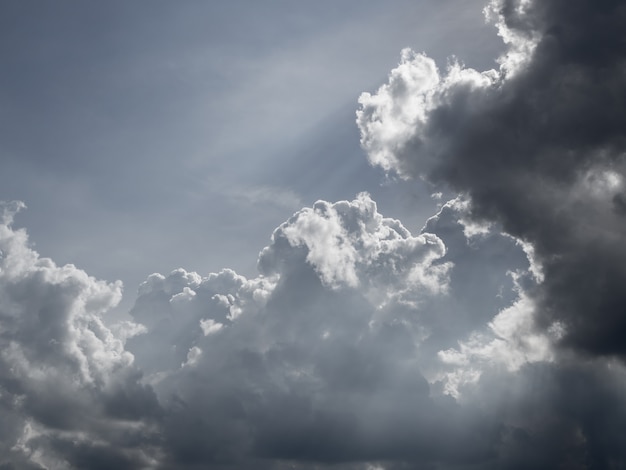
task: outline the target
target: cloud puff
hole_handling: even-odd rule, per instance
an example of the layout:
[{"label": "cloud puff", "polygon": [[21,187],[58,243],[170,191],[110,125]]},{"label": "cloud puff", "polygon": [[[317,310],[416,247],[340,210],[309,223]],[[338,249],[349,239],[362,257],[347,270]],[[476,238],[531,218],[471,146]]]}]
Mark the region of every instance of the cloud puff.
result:
[{"label": "cloud puff", "polygon": [[626,252],[623,241],[626,237],[623,208],[626,141],[625,81],[626,49],[623,26],[626,19],[626,7],[621,1],[563,0],[540,1],[492,0],[489,9],[509,47],[497,70],[478,72],[454,62],[443,75],[429,57],[404,50],[400,65],[391,72],[389,81],[374,94],[362,94],[357,119],[361,132],[361,142],[371,162],[406,178],[423,177],[434,183],[446,185],[468,197],[474,222],[495,222],[534,252],[536,265],[542,268],[543,282],[532,296],[539,304],[534,318],[545,331],[558,321],[563,330],[561,345],[592,354],[623,354],[626,323],[622,308],[626,301]]},{"label": "cloud puff", "polygon": [[[428,221],[425,228],[437,232],[448,248],[447,256],[454,264],[450,281],[450,294],[460,300],[460,307],[451,308],[448,302],[437,299],[444,312],[471,313],[472,321],[448,337],[455,338],[453,347],[444,346],[446,341],[438,341],[437,361],[423,367],[431,384],[431,393],[441,392],[454,396],[461,407],[478,407],[483,413],[484,422],[499,422],[499,433],[492,443],[493,454],[476,464],[476,468],[608,468],[626,462],[626,454],[618,443],[623,436],[626,420],[624,394],[626,383],[626,369],[620,361],[579,355],[557,347],[565,331],[558,321],[543,329],[536,323],[537,310],[542,305],[533,294],[542,287],[541,267],[537,265],[532,249],[514,238],[500,233],[498,225],[476,229],[474,221],[469,231],[466,226],[471,206],[461,198],[445,203],[439,213]],[[491,300],[482,304],[475,300],[487,297],[497,291],[498,301]],[[480,311],[490,305],[488,316]],[[511,284],[501,284],[507,278]]]},{"label": "cloud puff", "polygon": [[[12,229],[13,216],[24,204],[12,203],[2,205],[3,215],[0,225],[0,402],[3,418],[0,428],[0,464],[15,465],[19,468],[50,468],[83,467],[97,468],[105,462],[115,463],[119,468],[135,468],[151,460],[144,450],[124,441],[123,434],[131,436],[147,428],[146,411],[152,413],[158,406],[155,396],[150,389],[137,384],[138,372],[132,367],[133,356],[124,350],[123,343],[103,323],[101,315],[120,301],[122,283],[110,284],[96,280],[72,265],[58,267],[50,259],[42,258],[29,247],[26,231]],[[104,454],[108,459],[96,464]]]},{"label": "cloud puff", "polygon": [[[207,337],[224,333],[235,324],[249,321],[238,317],[251,317],[268,310],[268,302],[281,305],[280,312],[271,311],[272,318],[282,316],[292,321],[294,327],[300,328],[303,317],[296,312],[307,308],[307,301],[323,301],[315,296],[316,292],[358,301],[360,308],[368,307],[359,318],[359,322],[389,321],[389,316],[398,320],[400,306],[414,307],[432,297],[447,293],[451,263],[443,259],[447,250],[440,238],[430,233],[424,233],[414,236],[397,220],[385,218],[377,211],[376,205],[367,194],[360,194],[355,200],[332,203],[319,201],[311,208],[302,209],[274,231],[270,245],[260,252],[258,263],[261,276],[249,280],[228,269],[204,277],[178,268],[167,276],[153,274],[139,287],[139,296],[131,314],[135,320],[146,326],[151,334],[157,331],[160,338],[172,340],[161,350],[171,358],[167,362],[173,370],[184,362],[189,350]],[[308,321],[320,323],[320,335],[333,336],[332,328],[324,329],[322,319],[331,320],[325,312],[314,312]],[[136,349],[144,342],[152,355],[149,334],[136,336],[128,341]],[[283,312],[282,302],[293,303],[294,312]],[[352,314],[347,307],[337,321]],[[163,358],[152,362],[163,370]],[[142,361],[142,354],[136,354],[138,361]],[[302,305],[296,305],[300,297]]]}]

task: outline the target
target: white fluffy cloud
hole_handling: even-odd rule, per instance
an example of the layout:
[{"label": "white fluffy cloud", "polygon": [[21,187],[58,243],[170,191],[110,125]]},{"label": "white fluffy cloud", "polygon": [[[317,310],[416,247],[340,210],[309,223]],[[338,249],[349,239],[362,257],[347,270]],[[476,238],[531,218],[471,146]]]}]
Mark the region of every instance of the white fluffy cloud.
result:
[{"label": "white fluffy cloud", "polygon": [[[422,177],[462,194],[444,204],[416,235],[399,221],[384,217],[366,192],[351,201],[321,202],[300,210],[277,228],[258,258],[259,276],[247,278],[230,269],[203,275],[180,268],[166,275],[152,274],[140,285],[130,320],[107,326],[104,314],[121,300],[122,284],[99,281],[72,265],[60,266],[31,249],[25,230],[13,228],[13,219],[23,203],[2,204],[0,237],[0,469],[149,469],[246,468],[272,469],[541,468],[616,468],[625,465],[626,371],[624,364],[624,188],[623,27],[626,9],[619,1],[563,0],[492,0],[487,8],[508,48],[497,69],[479,72],[454,62],[442,74],[429,57],[404,49],[400,63],[375,94],[363,93],[357,117],[363,147],[371,163],[405,178]],[[287,190],[255,188],[247,196],[288,208],[297,198]]]},{"label": "white fluffy cloud", "polygon": [[[435,158],[445,144],[434,136],[428,134],[427,129],[431,113],[439,107],[453,100],[461,93],[471,90],[470,98],[458,112],[465,114],[476,112],[489,103],[488,95],[483,95],[481,91],[496,87],[501,79],[500,74],[494,70],[479,72],[473,69],[464,67],[458,63],[452,63],[444,76],[441,75],[433,59],[405,48],[402,52],[400,64],[390,72],[388,83],[381,86],[375,94],[363,93],[359,99],[360,108],[357,112],[357,123],[361,132],[361,145],[366,150],[369,161],[389,172],[396,172],[400,177],[408,178],[417,174],[427,174],[435,163],[428,162],[428,158]],[[419,167],[407,166],[415,163],[405,156],[406,152],[414,153],[417,146],[423,155]]]},{"label": "white fluffy cloud", "polygon": [[331,204],[320,200],[310,209],[306,208],[297,213],[274,232],[271,245],[261,252],[259,263],[260,271],[266,274],[280,273],[286,259],[299,248],[304,249],[307,263],[314,268],[325,285],[336,288],[342,286],[357,287],[363,285],[367,289],[377,290],[376,285],[379,281],[390,294],[398,290],[415,292],[424,289],[434,292],[445,290],[447,264],[437,264],[433,262],[445,255],[445,247],[439,238],[427,233],[414,236],[397,220],[385,218],[377,212],[375,204],[365,192],[351,202],[344,201]]}]

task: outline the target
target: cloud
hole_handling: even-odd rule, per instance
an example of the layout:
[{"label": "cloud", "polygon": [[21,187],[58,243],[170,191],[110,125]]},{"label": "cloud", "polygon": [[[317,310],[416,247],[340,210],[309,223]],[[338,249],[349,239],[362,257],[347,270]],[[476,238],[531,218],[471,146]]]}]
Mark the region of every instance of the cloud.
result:
[{"label": "cloud", "polygon": [[[109,327],[103,317],[121,298],[122,284],[99,281],[72,265],[60,266],[32,250],[25,230],[12,227],[21,203],[3,204],[0,232],[0,468],[49,469],[109,468],[189,470],[199,468],[322,469],[619,468],[625,464],[626,372],[623,361],[624,199],[623,23],[626,8],[618,2],[500,0],[488,8],[508,49],[497,69],[481,73],[453,62],[444,74],[428,56],[404,50],[400,64],[376,94],[362,94],[358,120],[369,161],[405,178],[425,178],[460,194],[442,205],[419,233],[413,234],[398,220],[384,217],[366,192],[351,201],[321,202],[300,210],[274,230],[269,244],[258,256],[259,276],[247,278],[230,269],[204,275],[178,268],[167,275],[151,274],[140,286],[128,320]],[[264,189],[258,194],[283,207],[290,194]]]},{"label": "cloud", "polygon": [[298,211],[274,231],[269,245],[259,254],[259,277],[247,278],[227,269],[204,276],[180,268],[165,276],[152,273],[140,287],[131,320],[107,328],[101,316],[119,300],[121,285],[95,280],[71,265],[60,267],[31,250],[25,231],[12,229],[12,217],[18,206],[6,207],[4,224],[0,225],[2,260],[0,405],[2,412],[3,464],[19,468],[270,468],[455,468],[550,467],[590,462],[597,467],[624,459],[618,436],[624,412],[622,394],[626,378],[622,364],[598,360],[581,363],[553,347],[561,332],[555,327],[548,334],[536,329],[532,318],[538,302],[529,295],[538,284],[528,250],[493,224],[478,230],[469,218],[470,205],[462,197],[446,202],[415,236],[397,220],[383,217],[368,194],[359,194],[353,201],[325,202]]},{"label": "cloud", "polygon": [[125,440],[122,436],[136,436],[146,431],[150,415],[159,408],[154,392],[136,382],[139,372],[133,368],[133,356],[124,349],[123,343],[103,323],[101,315],[120,301],[122,283],[107,283],[96,280],[72,265],[58,266],[48,258],[42,258],[28,246],[26,231],[12,229],[13,216],[25,206],[19,202],[2,205],[3,216],[0,226],[0,404],[3,416],[0,426],[0,465],[15,465],[19,468],[65,468],[69,466],[97,468],[96,464],[103,454],[119,468],[136,468],[149,460],[145,450]]},{"label": "cloud", "polygon": [[[421,369],[440,367],[437,352],[476,325],[476,319],[449,326],[455,313],[447,309],[462,301],[449,292],[451,286],[464,283],[454,275],[456,255],[451,259],[442,239],[428,231],[413,236],[399,221],[383,217],[368,194],[360,194],[354,201],[320,202],[299,211],[274,231],[270,244],[259,255],[260,277],[249,279],[228,270],[202,277],[179,269],[166,276],[152,274],[143,285],[132,313],[135,320],[149,326],[146,333],[129,339],[127,345],[164,406],[165,468],[191,468],[195,465],[282,466],[289,462],[297,469],[344,462],[449,462],[487,459],[491,446],[498,438],[496,420],[481,420],[481,410],[470,407],[463,410],[432,390]],[[429,227],[450,225],[446,236],[457,236],[460,244],[455,250],[470,249],[460,223],[454,223],[461,209],[448,204]],[[480,292],[493,299],[503,288],[494,275],[493,282],[485,282]],[[517,252],[517,261],[525,262],[524,252],[507,237],[499,237]]]},{"label": "cloud", "polygon": [[[567,373],[553,345],[562,333],[556,324],[547,334],[535,328],[533,317],[537,302],[528,295],[537,284],[531,257],[513,237],[499,233],[496,226],[468,229],[470,206],[462,198],[447,202],[415,237],[399,221],[382,217],[369,196],[362,194],[352,201],[318,202],[311,208],[302,209],[275,230],[270,243],[259,255],[260,276],[249,280],[229,270],[203,277],[178,269],[167,276],[151,275],[143,285],[132,316],[150,326],[146,334],[129,339],[127,346],[135,355],[164,408],[162,462],[166,468],[190,468],[203,465],[272,468],[320,468],[331,464],[336,468],[438,466],[442,468],[500,468],[504,466],[579,464],[613,425],[603,418],[593,425],[584,416],[602,408],[590,403],[583,414],[579,398],[571,399],[571,407],[550,411],[548,430],[538,413],[531,418],[524,414],[525,407],[534,405],[545,412],[558,401],[568,380],[575,380],[578,365],[570,362]],[[602,362],[594,388],[617,403],[624,370],[617,364],[612,371]],[[620,450],[613,448],[598,459],[623,458]],[[543,374],[550,384],[537,384],[537,374]],[[592,365],[582,368],[581,377],[591,373]],[[552,439],[555,447],[542,444],[542,439]]]},{"label": "cloud", "polygon": [[400,65],[390,73],[389,81],[374,94],[363,93],[357,118],[363,148],[367,151],[370,162],[405,178],[423,178],[462,193],[469,199],[473,221],[496,223],[534,252],[536,265],[541,267],[544,282],[532,295],[538,306],[534,316],[538,327],[546,330],[557,321],[563,327],[561,346],[596,355],[623,355],[626,326],[622,308],[625,303],[626,259],[623,203],[626,142],[625,84],[626,54],[623,25],[626,20],[626,8],[621,1],[562,0],[540,1],[493,0],[488,8],[509,48],[498,69],[479,72],[453,62],[443,74],[427,56],[404,50]]}]

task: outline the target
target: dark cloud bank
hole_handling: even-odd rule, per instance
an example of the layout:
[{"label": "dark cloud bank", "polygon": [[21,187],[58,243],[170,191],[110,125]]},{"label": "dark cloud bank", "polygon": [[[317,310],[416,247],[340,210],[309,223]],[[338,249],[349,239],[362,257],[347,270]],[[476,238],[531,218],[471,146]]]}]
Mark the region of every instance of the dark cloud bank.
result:
[{"label": "dark cloud bank", "polygon": [[421,177],[460,194],[426,222],[421,234],[411,234],[400,221],[383,217],[367,193],[335,204],[322,201],[299,211],[274,231],[269,245],[258,255],[259,277],[248,279],[228,269],[204,277],[180,268],[167,275],[153,274],[140,286],[131,321],[107,326],[102,315],[121,300],[121,284],[98,281],[72,265],[59,267],[30,248],[26,232],[12,226],[20,203],[4,204],[0,238],[0,469],[101,469],[300,468],[374,469],[625,468],[626,462],[626,372],[624,368],[626,274],[624,164],[626,5],[615,1],[500,1],[491,3],[490,11],[510,49],[497,70],[480,73],[453,64],[443,76],[428,57],[404,50],[401,63],[375,95],[363,94],[357,120],[370,161],[405,178]]}]

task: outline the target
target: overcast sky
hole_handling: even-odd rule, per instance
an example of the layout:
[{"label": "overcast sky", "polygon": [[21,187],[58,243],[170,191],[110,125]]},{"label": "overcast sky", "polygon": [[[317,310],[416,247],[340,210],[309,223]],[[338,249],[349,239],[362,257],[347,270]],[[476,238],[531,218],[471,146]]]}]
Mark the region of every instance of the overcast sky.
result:
[{"label": "overcast sky", "polygon": [[41,2],[27,0],[0,3],[0,216],[0,469],[182,469],[218,468],[373,469],[621,468],[626,465],[626,307],[626,27],[626,5],[620,0],[464,0],[171,2],[167,1]]}]

